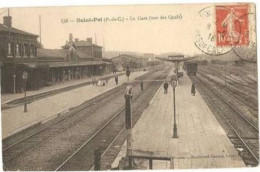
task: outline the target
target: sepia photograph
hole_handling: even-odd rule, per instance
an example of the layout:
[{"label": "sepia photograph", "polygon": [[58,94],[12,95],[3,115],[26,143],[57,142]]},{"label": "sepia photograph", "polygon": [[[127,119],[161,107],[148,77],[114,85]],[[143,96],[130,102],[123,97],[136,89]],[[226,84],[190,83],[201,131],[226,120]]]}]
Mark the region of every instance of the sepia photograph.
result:
[{"label": "sepia photograph", "polygon": [[258,80],[257,57],[256,3],[198,3],[196,4],[170,4],[118,5],[31,7],[18,7],[0,8],[0,57],[2,156],[2,171],[67,171],[154,170],[240,168],[256,168],[259,164]]}]

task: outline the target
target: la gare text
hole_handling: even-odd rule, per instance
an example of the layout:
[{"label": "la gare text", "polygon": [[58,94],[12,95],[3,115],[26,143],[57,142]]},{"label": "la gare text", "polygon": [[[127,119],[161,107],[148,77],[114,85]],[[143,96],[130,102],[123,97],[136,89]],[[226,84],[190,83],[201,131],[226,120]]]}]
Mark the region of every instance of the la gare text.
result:
[{"label": "la gare text", "polygon": [[102,17],[84,18],[77,18],[76,20],[62,19],[61,18],[61,23],[65,23],[74,22],[78,23],[91,22],[116,22],[133,21],[147,21],[164,20],[181,20],[182,18],[182,14],[177,14],[177,15],[159,16],[142,16],[132,17],[134,16],[126,17],[120,17],[122,16],[116,17]]}]

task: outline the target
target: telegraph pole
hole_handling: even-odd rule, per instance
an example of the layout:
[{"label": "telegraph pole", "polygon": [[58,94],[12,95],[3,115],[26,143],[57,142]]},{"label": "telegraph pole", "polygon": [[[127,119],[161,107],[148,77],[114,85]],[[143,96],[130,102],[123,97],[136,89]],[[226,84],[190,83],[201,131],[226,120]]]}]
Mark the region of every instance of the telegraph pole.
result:
[{"label": "telegraph pole", "polygon": [[[8,56],[11,56],[12,52],[11,51],[11,42],[10,33],[11,35],[10,30],[12,28],[8,27],[9,30],[8,35],[8,41],[9,39],[8,48]],[[8,18],[10,16],[9,7],[8,9]]]}]

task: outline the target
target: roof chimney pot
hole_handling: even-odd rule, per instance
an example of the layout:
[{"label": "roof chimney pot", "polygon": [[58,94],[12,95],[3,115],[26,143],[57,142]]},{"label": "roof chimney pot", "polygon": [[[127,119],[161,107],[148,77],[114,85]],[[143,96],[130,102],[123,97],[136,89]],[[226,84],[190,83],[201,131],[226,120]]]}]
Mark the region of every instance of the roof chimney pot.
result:
[{"label": "roof chimney pot", "polygon": [[92,44],[92,38],[87,38],[87,42],[91,44]]},{"label": "roof chimney pot", "polygon": [[10,16],[4,16],[3,19],[3,24],[9,27],[12,27],[12,17]]}]

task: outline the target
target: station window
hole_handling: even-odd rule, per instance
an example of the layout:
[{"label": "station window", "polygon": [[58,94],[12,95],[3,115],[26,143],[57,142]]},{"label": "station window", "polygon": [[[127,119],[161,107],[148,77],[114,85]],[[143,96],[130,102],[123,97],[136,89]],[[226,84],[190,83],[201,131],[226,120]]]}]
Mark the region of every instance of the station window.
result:
[{"label": "station window", "polygon": [[27,46],[28,57],[32,56],[31,55],[31,48],[29,44]]},{"label": "station window", "polygon": [[9,41],[8,46],[8,50],[7,51],[8,57],[12,57],[10,55],[14,54],[12,52],[12,45]]},{"label": "station window", "polygon": [[34,53],[36,57],[37,55],[37,46],[34,46]]},{"label": "station window", "polygon": [[94,58],[98,57],[96,55],[96,51],[94,51]]},{"label": "station window", "polygon": [[24,53],[23,52],[24,57],[27,56],[27,48],[25,43],[23,46],[23,51]]},{"label": "station window", "polygon": [[34,46],[34,55],[37,56],[37,46]]},{"label": "station window", "polygon": [[34,56],[35,56],[34,49],[35,51],[34,46],[35,45],[31,45],[30,49],[31,51],[31,55]]},{"label": "station window", "polygon": [[24,55],[24,45],[22,44],[20,44],[20,54],[22,58]]},{"label": "station window", "polygon": [[20,47],[18,42],[16,45],[16,56],[20,56]]},{"label": "station window", "polygon": [[26,44],[24,44],[25,54],[25,56],[29,56],[29,52],[28,45]]},{"label": "station window", "polygon": [[16,47],[14,46],[16,46],[15,43],[11,43],[11,51],[13,56],[17,55],[15,53],[15,51]]}]

